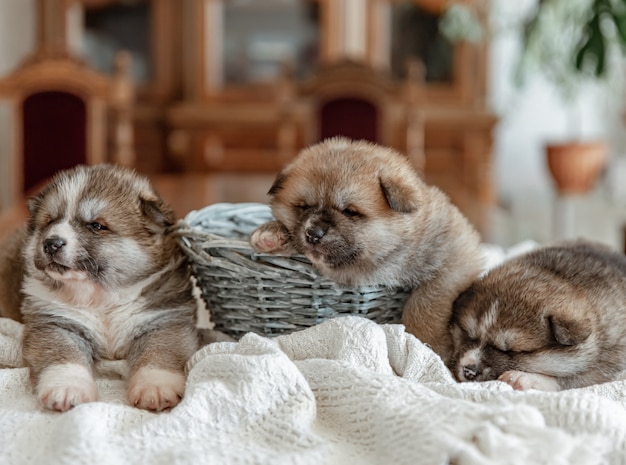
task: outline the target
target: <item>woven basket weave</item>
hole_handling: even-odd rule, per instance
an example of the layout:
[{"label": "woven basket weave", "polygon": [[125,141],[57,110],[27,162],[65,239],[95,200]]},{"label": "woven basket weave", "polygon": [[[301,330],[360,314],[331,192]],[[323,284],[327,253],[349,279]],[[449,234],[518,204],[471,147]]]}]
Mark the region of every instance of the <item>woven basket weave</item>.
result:
[{"label": "woven basket weave", "polygon": [[396,289],[379,286],[353,288],[340,286],[318,274],[305,256],[288,257],[255,253],[248,242],[249,236],[256,227],[273,218],[268,205],[255,203],[228,204],[220,203],[189,213],[179,225],[179,241],[191,261],[193,272],[216,329],[236,338],[248,332],[271,336],[288,333],[315,325],[333,317],[349,314],[367,317],[379,323],[400,323],[402,307],[409,294],[409,289]]}]

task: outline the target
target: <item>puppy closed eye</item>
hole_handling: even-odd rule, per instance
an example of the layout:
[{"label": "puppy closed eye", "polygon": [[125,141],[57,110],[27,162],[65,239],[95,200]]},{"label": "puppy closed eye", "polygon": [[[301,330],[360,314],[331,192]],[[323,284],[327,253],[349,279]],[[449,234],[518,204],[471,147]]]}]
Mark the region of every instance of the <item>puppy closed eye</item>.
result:
[{"label": "puppy closed eye", "polygon": [[481,341],[477,338],[475,334],[470,334],[466,329],[459,325],[456,325],[455,328],[458,328],[461,338],[465,341],[463,342],[468,343],[472,345],[479,345]]},{"label": "puppy closed eye", "polygon": [[506,347],[500,345],[492,344],[488,344],[488,347],[498,352],[505,354],[511,354],[514,352],[513,351]]},{"label": "puppy closed eye", "polygon": [[523,350],[525,349],[521,347],[511,346],[504,346],[492,344],[489,346],[501,353],[508,355],[527,354],[531,353],[533,351],[531,350]]},{"label": "puppy closed eye", "polygon": [[340,212],[345,216],[350,218],[361,217],[363,216],[359,211],[353,208],[349,207],[347,207]]},{"label": "puppy closed eye", "polygon": [[40,221],[41,221],[40,225],[41,224],[45,226],[49,226],[56,222],[58,217],[51,215],[47,214],[49,215],[42,216]]},{"label": "puppy closed eye", "polygon": [[102,222],[94,221],[92,222],[88,223],[87,222],[86,227],[93,232],[98,233],[104,231],[108,231],[109,228],[104,224]]}]

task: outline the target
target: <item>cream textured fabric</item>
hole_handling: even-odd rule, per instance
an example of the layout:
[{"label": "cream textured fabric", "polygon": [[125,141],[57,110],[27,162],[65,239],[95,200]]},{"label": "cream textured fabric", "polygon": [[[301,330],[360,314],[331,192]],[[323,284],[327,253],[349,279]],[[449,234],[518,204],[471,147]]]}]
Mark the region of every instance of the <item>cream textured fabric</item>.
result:
[{"label": "cream textured fabric", "polygon": [[[100,401],[81,405],[64,414],[43,411],[32,394],[27,369],[22,367],[20,342],[22,325],[0,317],[0,464],[99,464],[194,464],[346,464],[350,465],[425,464],[487,465],[506,464],[594,465],[626,463],[626,381],[620,381],[561,393],[516,392],[502,382],[456,384],[438,356],[398,325],[377,325],[363,318],[347,317],[328,321],[316,327],[272,340],[249,333],[237,343],[218,343],[202,348],[190,359],[185,397],[173,411],[155,414],[127,406],[124,376],[127,368],[124,362],[106,362],[97,367]],[[489,268],[510,256],[536,246],[525,242],[505,252],[497,247],[485,247]]]},{"label": "cream textured fabric", "polygon": [[516,392],[502,382],[456,384],[438,357],[399,325],[380,326],[363,318],[348,317],[332,320],[310,329],[272,340],[249,334],[237,343],[219,343],[204,347],[190,359],[186,394],[181,404],[170,412],[153,414],[128,406],[125,399],[124,362],[112,362],[99,367],[100,402],[81,405],[63,414],[42,411],[32,394],[26,367],[21,369],[19,341],[22,325],[0,318],[0,364],[8,368],[0,369],[0,464],[205,464],[423,464],[593,464],[626,462],[626,384],[621,381],[579,390],[558,393]]}]

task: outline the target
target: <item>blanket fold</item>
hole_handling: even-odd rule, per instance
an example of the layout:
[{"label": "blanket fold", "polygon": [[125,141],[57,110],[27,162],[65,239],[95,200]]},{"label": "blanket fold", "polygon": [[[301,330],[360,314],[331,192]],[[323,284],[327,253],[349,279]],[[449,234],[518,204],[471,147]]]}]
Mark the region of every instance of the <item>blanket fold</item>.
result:
[{"label": "blanket fold", "polygon": [[21,368],[20,349],[21,324],[0,318],[0,363],[4,368],[0,370],[0,464],[60,463],[83,464],[196,464],[200,463],[275,464],[401,464],[408,463],[448,464],[577,464],[624,463],[626,422],[624,381],[562,393],[516,392],[502,382],[456,384],[438,356],[399,325],[379,325],[360,317],[341,317],[303,331],[270,339],[248,333],[238,342],[222,342],[203,347],[190,359],[185,397],[173,411],[156,414],[130,407],[126,400],[123,362],[113,362],[98,371],[99,402],[81,405],[63,414],[43,411],[32,394],[27,368]]}]

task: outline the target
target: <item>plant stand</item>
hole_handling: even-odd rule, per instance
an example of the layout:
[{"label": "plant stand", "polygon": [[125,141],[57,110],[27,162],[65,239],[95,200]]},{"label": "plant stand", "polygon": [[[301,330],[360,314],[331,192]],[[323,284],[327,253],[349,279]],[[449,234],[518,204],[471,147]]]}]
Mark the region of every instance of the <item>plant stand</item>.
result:
[{"label": "plant stand", "polygon": [[608,146],[604,141],[599,142],[579,143],[553,144],[546,146],[546,153],[549,172],[556,185],[557,197],[555,201],[554,222],[554,236],[557,240],[573,238],[575,234],[574,222],[575,218],[574,203],[575,197],[587,194],[595,185],[606,165],[608,158]]},{"label": "plant stand", "polygon": [[555,200],[554,207],[554,214],[553,233],[554,239],[559,240],[572,239],[575,235],[575,199],[573,195],[565,194],[558,194]]}]

